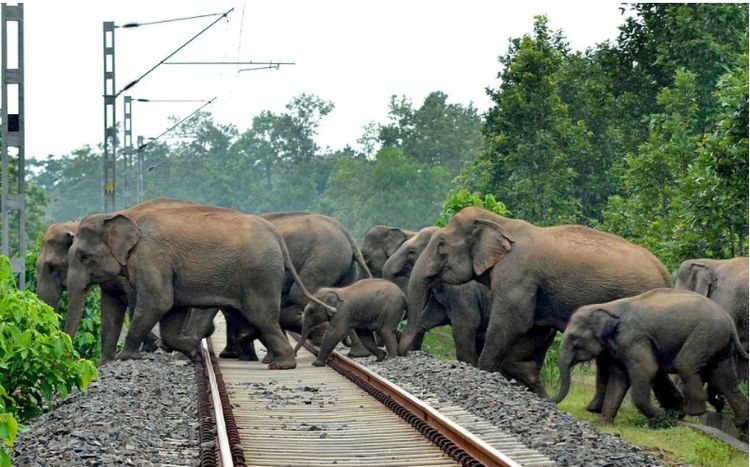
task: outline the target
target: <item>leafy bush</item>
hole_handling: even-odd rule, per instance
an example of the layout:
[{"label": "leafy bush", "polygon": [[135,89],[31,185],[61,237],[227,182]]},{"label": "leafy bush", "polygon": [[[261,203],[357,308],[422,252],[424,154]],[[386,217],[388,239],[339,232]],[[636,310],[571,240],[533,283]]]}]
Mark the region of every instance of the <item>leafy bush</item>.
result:
[{"label": "leafy bush", "polygon": [[6,400],[9,399],[3,386],[0,386],[0,467],[10,467],[11,463],[10,458],[4,447],[6,446],[10,448],[18,430],[18,424],[13,414],[7,411],[6,406]]},{"label": "leafy bush", "polygon": [[[97,375],[97,370],[93,363],[80,357],[73,347],[69,336],[60,330],[61,317],[29,290],[17,290],[9,260],[0,255],[0,384],[4,389],[4,406],[22,421],[40,413],[48,407],[53,397],[66,397],[75,385],[83,391]],[[9,430],[5,435],[6,440],[11,438]]]},{"label": "leafy bush", "polygon": [[437,226],[442,227],[446,226],[453,215],[465,207],[474,206],[481,207],[497,214],[504,216],[510,214],[504,203],[496,200],[492,194],[487,194],[483,197],[477,193],[470,193],[469,191],[461,189],[450,195],[443,205],[440,215],[436,223]]},{"label": "leafy bush", "polygon": [[[73,347],[82,357],[94,361],[98,360],[101,354],[101,340],[100,336],[101,326],[101,319],[100,315],[101,303],[100,290],[98,286],[94,286],[86,298],[83,314],[77,331],[73,341]],[[26,288],[33,292],[37,292],[36,262],[41,250],[42,239],[44,235],[40,234],[33,248],[26,254]],[[66,291],[62,293],[58,309],[58,313],[64,321],[67,317],[68,296]]]}]

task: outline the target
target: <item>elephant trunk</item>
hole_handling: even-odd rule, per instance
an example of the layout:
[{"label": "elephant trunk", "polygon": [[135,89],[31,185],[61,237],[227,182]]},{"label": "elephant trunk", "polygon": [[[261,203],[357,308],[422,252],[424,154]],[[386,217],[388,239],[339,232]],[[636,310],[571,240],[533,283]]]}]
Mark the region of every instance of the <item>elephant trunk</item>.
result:
[{"label": "elephant trunk", "polygon": [[404,270],[406,260],[401,256],[391,256],[386,262],[383,267],[382,274],[383,278],[395,284],[406,294],[408,294],[408,284],[409,280],[408,276],[402,274]]},{"label": "elephant trunk", "polygon": [[65,326],[65,332],[73,338],[80,323],[83,314],[86,297],[89,290],[89,285],[80,274],[70,268],[68,276],[68,305],[67,316]]},{"label": "elephant trunk", "polygon": [[571,380],[571,370],[574,354],[564,343],[560,350],[558,360],[560,379],[560,386],[557,394],[549,399],[553,403],[557,404],[565,398],[569,392]]},{"label": "elephant trunk", "polygon": [[427,303],[430,286],[429,281],[417,274],[413,273],[408,285],[408,290],[407,327],[399,343],[399,355],[406,355],[413,347],[419,329],[421,313]]},{"label": "elephant trunk", "polygon": [[57,313],[59,306],[59,302],[63,289],[62,284],[50,277],[45,273],[43,274],[39,274],[37,280],[37,294],[41,300],[50,305]]}]

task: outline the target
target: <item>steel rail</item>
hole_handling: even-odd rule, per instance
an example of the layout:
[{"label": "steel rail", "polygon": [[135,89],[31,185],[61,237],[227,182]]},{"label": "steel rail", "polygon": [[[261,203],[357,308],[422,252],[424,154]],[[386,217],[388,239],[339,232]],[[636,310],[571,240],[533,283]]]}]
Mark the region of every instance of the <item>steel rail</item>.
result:
[{"label": "steel rail", "polygon": [[211,355],[209,349],[207,340],[203,338],[200,345],[201,354],[205,365],[205,370],[209,380],[209,389],[213,408],[214,420],[216,424],[216,430],[219,452],[219,458],[220,464],[224,467],[233,467],[234,465],[232,453],[229,442],[222,404],[219,392],[219,388],[213,368]]},{"label": "steel rail", "polygon": [[[357,379],[363,380],[377,390],[383,393],[431,427],[435,431],[446,438],[456,446],[485,466],[497,466],[520,467],[520,464],[488,444],[411,394],[360,364],[334,351],[329,358],[328,365],[351,380],[358,384]],[[319,349],[306,340],[304,346],[316,356]],[[299,341],[300,335],[290,332],[294,339]]]}]

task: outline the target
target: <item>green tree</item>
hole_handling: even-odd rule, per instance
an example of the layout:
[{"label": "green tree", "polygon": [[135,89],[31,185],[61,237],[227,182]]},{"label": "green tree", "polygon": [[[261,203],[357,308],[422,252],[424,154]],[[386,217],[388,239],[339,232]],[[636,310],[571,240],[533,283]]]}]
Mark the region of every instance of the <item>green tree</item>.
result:
[{"label": "green tree", "polygon": [[421,164],[446,167],[454,177],[467,161],[475,159],[482,147],[481,118],[471,103],[465,107],[459,104],[448,104],[448,95],[440,91],[434,91],[426,97],[421,107],[414,109],[410,100],[403,96],[399,98],[392,96],[388,115],[389,123],[381,126],[379,130],[379,140],[383,147],[393,146],[401,148],[407,156]]},{"label": "green tree", "polygon": [[410,159],[401,149],[393,147],[383,147],[376,155],[374,161],[351,154],[340,154],[336,159],[326,190],[318,204],[319,210],[337,218],[351,228],[355,235],[361,235],[371,226],[377,224],[396,225],[405,228],[417,229],[432,224],[440,211],[442,197],[449,187],[450,175],[445,167],[432,167],[420,164]]},{"label": "green tree", "polygon": [[515,216],[541,224],[573,222],[581,218],[581,202],[574,185],[579,174],[574,170],[576,160],[591,154],[590,135],[583,122],[572,122],[567,106],[563,101],[558,84],[560,69],[569,48],[561,33],[549,31],[546,17],[538,16],[535,21],[533,34],[512,40],[507,54],[500,59],[503,69],[499,75],[501,83],[497,89],[489,89],[488,93],[495,105],[487,112],[484,133],[487,149],[468,171],[489,171],[487,175],[476,177],[464,174],[461,179],[486,179],[486,186],[469,186],[465,188],[491,193],[512,205]]}]

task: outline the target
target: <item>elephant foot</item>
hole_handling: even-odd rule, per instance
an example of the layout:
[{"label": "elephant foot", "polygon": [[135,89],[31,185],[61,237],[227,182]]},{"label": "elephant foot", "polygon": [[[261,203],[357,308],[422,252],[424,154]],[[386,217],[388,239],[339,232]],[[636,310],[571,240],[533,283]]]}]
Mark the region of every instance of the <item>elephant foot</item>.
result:
[{"label": "elephant foot", "polygon": [[312,365],[318,367],[322,367],[326,365],[325,361],[322,361],[318,359],[317,359],[312,362]]},{"label": "elephant foot", "polygon": [[363,348],[363,349],[352,348],[347,354],[347,357],[352,358],[356,358],[367,357],[372,355],[372,353],[368,351],[369,350]]},{"label": "elephant foot", "polygon": [[380,362],[381,361],[385,360],[387,357],[387,353],[382,351],[377,354],[376,355],[376,361]]},{"label": "elephant foot", "polygon": [[683,411],[686,415],[697,416],[701,415],[706,412],[706,406],[705,402],[701,401],[691,401],[684,405]]},{"label": "elephant foot", "polygon": [[597,424],[602,425],[611,425],[615,422],[613,417],[606,417],[602,416],[597,419]]},{"label": "elephant foot", "polygon": [[219,355],[220,358],[229,359],[234,359],[238,357],[236,353],[228,346],[223,349]]},{"label": "elephant foot", "polygon": [[296,368],[296,360],[293,359],[289,360],[284,360],[276,359],[268,365],[268,370],[288,370]]},{"label": "elephant foot", "polygon": [[112,356],[101,356],[98,362],[97,361],[97,366],[102,366],[107,364],[113,361],[114,357]]},{"label": "elephant foot", "polygon": [[268,364],[272,363],[274,360],[272,355],[270,352],[266,354],[266,355],[261,362],[261,363]]},{"label": "elephant foot", "polygon": [[162,342],[161,345],[157,345],[156,341],[147,340],[142,343],[141,348],[142,352],[150,352],[148,353],[154,352],[158,349],[161,348],[169,353],[172,349]]},{"label": "elephant foot", "polygon": [[587,405],[586,410],[592,413],[602,413],[603,401],[597,398],[593,400]]},{"label": "elephant foot", "polygon": [[115,355],[115,360],[119,360],[142,359],[143,357],[140,351],[136,350],[129,350],[123,349]]},{"label": "elephant foot", "polygon": [[[242,353],[238,358],[238,360],[243,361],[258,361],[259,359],[257,355],[253,354],[246,354]],[[262,363],[270,363],[270,361],[265,361]]]}]

